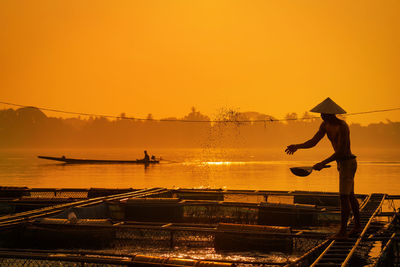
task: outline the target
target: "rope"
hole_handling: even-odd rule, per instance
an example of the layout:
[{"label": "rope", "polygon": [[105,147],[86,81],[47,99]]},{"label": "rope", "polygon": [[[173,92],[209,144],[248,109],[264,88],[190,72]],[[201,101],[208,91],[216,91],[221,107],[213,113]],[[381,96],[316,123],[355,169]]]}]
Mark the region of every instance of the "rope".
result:
[{"label": "rope", "polygon": [[[56,109],[47,108],[43,107],[34,107],[41,110],[54,112],[66,114],[71,114],[78,115],[99,117],[119,119],[123,119],[145,121],[171,122],[178,122],[201,123],[226,123],[230,122],[237,123],[251,123],[264,122],[262,123],[271,122],[293,121],[308,120],[320,118],[319,116],[315,116],[303,118],[296,118],[276,119],[272,118],[261,120],[263,119],[257,120],[234,120],[230,119],[212,120],[201,120],[203,121],[195,120],[171,119],[159,119],[145,118],[127,117],[108,115],[106,115],[91,113],[75,112]],[[400,107],[396,107],[398,108],[385,109],[366,111],[346,114],[346,116],[351,116],[356,115],[376,113],[387,112],[393,111],[400,110]],[[29,106],[7,102],[0,101],[0,104],[3,104],[11,106],[24,107],[32,107],[34,106]]]}]

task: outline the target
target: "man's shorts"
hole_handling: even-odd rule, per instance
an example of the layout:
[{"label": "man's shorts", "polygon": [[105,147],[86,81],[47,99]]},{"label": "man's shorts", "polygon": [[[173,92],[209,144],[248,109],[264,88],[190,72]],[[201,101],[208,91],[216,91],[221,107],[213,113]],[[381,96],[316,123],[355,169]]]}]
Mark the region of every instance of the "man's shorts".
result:
[{"label": "man's shorts", "polygon": [[337,162],[337,166],[339,173],[339,193],[342,195],[350,195],[350,193],[354,192],[354,178],[357,168],[357,163],[356,159],[350,159],[346,160],[340,161]]}]

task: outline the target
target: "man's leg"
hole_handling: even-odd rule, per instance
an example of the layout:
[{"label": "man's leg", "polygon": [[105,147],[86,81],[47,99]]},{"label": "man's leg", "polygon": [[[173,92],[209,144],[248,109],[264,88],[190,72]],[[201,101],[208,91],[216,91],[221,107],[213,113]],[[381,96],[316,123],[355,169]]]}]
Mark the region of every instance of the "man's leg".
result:
[{"label": "man's leg", "polygon": [[332,239],[345,239],[348,237],[347,234],[347,224],[350,213],[350,199],[349,195],[341,194],[340,195],[341,215],[341,225],[339,230],[337,233],[330,237]]},{"label": "man's leg", "polygon": [[[351,203],[350,196],[352,192],[354,198],[354,176],[356,168],[356,162],[348,161],[344,161],[342,162],[338,162],[339,180],[339,188],[341,211],[341,226],[339,232],[332,238],[337,239],[347,238],[346,229],[347,231],[347,225],[350,214],[350,210],[353,206]],[[359,214],[357,211],[357,217],[359,223]],[[354,202],[354,209],[356,207]]]},{"label": "man's leg", "polygon": [[340,194],[341,214],[341,226],[339,231],[337,235],[339,237],[345,237],[346,235],[347,226],[348,220],[350,213],[350,199],[349,195]]},{"label": "man's leg", "polygon": [[354,194],[354,192],[351,192],[350,197],[350,203],[354,218],[354,226],[352,232],[351,230],[351,234],[356,234],[360,232],[361,230],[360,217],[359,204]]}]

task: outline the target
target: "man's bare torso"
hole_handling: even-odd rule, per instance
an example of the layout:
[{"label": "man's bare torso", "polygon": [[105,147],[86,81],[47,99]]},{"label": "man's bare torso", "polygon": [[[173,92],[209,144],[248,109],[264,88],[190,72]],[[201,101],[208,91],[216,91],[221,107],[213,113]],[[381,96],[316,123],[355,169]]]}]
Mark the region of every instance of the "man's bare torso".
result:
[{"label": "man's bare torso", "polygon": [[342,158],[351,157],[352,155],[350,144],[350,133],[349,128],[346,122],[338,119],[337,123],[323,122],[320,129],[325,132],[333,147],[335,152],[336,152],[338,157]]}]

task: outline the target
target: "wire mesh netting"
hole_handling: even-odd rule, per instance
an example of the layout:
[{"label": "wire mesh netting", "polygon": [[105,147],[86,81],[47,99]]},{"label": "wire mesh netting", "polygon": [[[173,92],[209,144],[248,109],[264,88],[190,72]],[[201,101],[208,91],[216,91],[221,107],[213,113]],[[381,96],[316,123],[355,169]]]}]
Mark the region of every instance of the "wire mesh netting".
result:
[{"label": "wire mesh netting", "polygon": [[172,248],[176,246],[201,247],[213,247],[214,241],[215,233],[206,231],[200,232],[185,230],[169,230],[147,229],[144,228],[140,229],[128,229],[118,229],[114,240],[112,241],[111,245],[117,249],[139,246],[143,247]]},{"label": "wire mesh netting", "polygon": [[183,210],[183,220],[186,222],[211,223],[215,223],[222,222],[227,223],[250,224],[257,224],[258,218],[258,208],[256,207],[231,206],[215,205],[192,205],[184,205]]},{"label": "wire mesh netting", "polygon": [[182,229],[166,229],[162,230],[158,229],[148,229],[144,228],[138,229],[134,229],[120,228],[115,231],[115,237],[110,244],[114,249],[124,249],[132,247],[165,248],[185,247],[194,248],[216,248],[222,250],[226,248],[230,250],[233,244],[224,244],[216,241],[216,239],[224,241],[231,239],[238,241],[238,245],[233,248],[237,251],[250,251],[259,248],[259,252],[268,249],[267,243],[271,247],[270,251],[278,251],[278,243],[285,243],[284,248],[285,252],[289,252],[297,254],[305,252],[309,250],[323,241],[323,239],[316,238],[286,235],[265,235],[246,233],[223,232],[212,229],[192,229],[188,230]]},{"label": "wire mesh netting", "polygon": [[29,267],[58,267],[56,266],[65,267],[106,267],[104,266],[110,267],[114,267],[129,266],[126,264],[121,263],[119,264],[102,263],[98,263],[90,262],[90,259],[83,260],[79,261],[69,261],[57,260],[35,259],[31,259],[9,258],[0,258],[0,266],[9,267],[22,267],[20,266]]},{"label": "wire mesh netting", "polygon": [[31,191],[29,195],[30,197],[35,198],[87,198],[88,196],[88,191],[70,191],[62,190],[64,191],[55,190],[53,191]]}]

